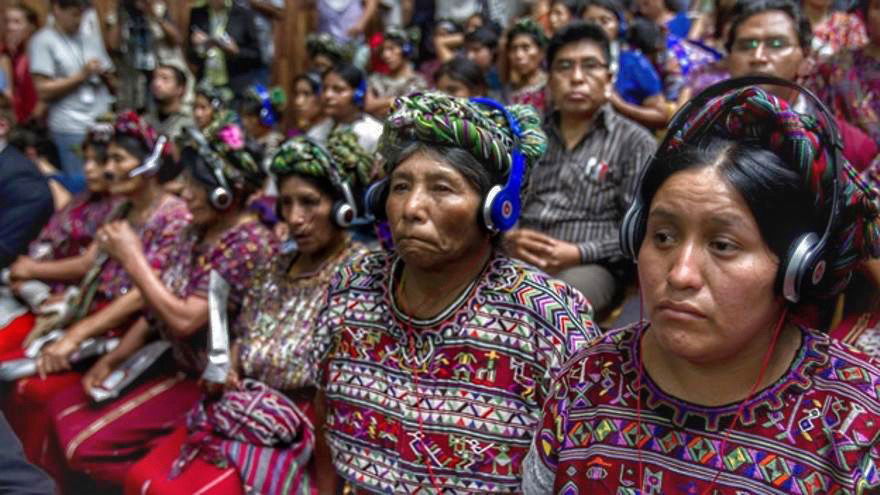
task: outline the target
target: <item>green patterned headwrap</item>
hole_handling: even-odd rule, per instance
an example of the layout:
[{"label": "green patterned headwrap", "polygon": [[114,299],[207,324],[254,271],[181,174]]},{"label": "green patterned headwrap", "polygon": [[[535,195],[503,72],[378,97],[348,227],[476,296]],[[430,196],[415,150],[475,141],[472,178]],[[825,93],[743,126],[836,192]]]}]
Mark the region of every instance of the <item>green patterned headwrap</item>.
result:
[{"label": "green patterned headwrap", "polygon": [[284,142],[273,156],[270,166],[270,171],[280,178],[295,175],[331,180],[329,170],[333,169],[343,181],[346,181],[353,190],[357,191],[365,187],[372,158],[364,152],[357,143],[356,138],[352,143],[347,135],[343,134],[328,143],[328,150],[322,147],[307,137],[299,136],[290,139]]},{"label": "green patterned headwrap", "polygon": [[540,48],[544,48],[548,45],[549,40],[542,26],[530,16],[517,21],[509,31],[507,37],[508,45],[512,44],[513,39],[517,36],[522,34],[530,36],[534,39]]},{"label": "green patterned headwrap", "polygon": [[192,147],[209,162],[219,162],[225,179],[233,189],[246,192],[261,187],[265,179],[265,174],[252,154],[247,150],[245,133],[238,124],[235,113],[227,110],[222,110],[216,113],[211,123],[200,132],[208,147],[201,146],[191,135],[183,134],[183,145]]},{"label": "green patterned headwrap", "polygon": [[328,33],[312,33],[307,36],[306,41],[306,47],[310,57],[313,57],[319,54],[323,54],[340,62],[351,62],[354,54],[353,48],[348,44],[342,43]]},{"label": "green patterned headwrap", "polygon": [[[396,147],[401,141],[414,140],[431,144],[457,147],[467,151],[488,168],[490,173],[497,177],[506,177],[511,169],[515,139],[503,112],[485,105],[435,92],[416,93],[396,99],[387,118],[380,144],[380,153],[389,156],[386,150]],[[541,125],[541,118],[531,105],[510,105],[506,109],[518,122],[522,135],[518,145],[525,158],[526,172],[537,163],[546,149],[547,139]],[[385,163],[385,173],[390,174],[393,164]]]},{"label": "green patterned headwrap", "polygon": [[337,128],[329,135],[327,143],[327,149],[338,167],[342,178],[348,181],[353,188],[365,188],[370,182],[375,158],[360,145],[357,135],[349,128]]}]

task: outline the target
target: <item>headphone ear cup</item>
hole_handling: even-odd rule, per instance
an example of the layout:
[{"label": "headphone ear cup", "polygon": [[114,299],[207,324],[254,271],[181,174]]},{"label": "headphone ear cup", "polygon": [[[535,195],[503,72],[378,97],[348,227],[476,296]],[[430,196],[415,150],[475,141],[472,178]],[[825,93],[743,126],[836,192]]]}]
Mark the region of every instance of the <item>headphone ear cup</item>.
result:
[{"label": "headphone ear cup", "polygon": [[643,216],[643,209],[640,201],[636,199],[627,211],[622,221],[620,229],[620,246],[621,250],[625,256],[632,260],[637,260],[639,248],[644,239],[645,229],[645,222]]},{"label": "headphone ear cup", "polygon": [[387,217],[385,206],[388,194],[389,181],[386,177],[371,185],[364,194],[364,205],[368,213],[378,220],[385,220]]},{"label": "headphone ear cup", "polygon": [[216,187],[211,191],[209,199],[211,203],[217,210],[224,211],[228,209],[232,206],[233,198],[232,194],[226,189],[222,187]]},{"label": "headphone ear cup", "polygon": [[798,303],[806,292],[811,288],[819,285],[825,277],[826,263],[823,258],[824,254],[820,246],[820,238],[818,234],[811,232],[798,237],[792,244],[784,263],[779,267],[779,272],[782,276],[782,293],[785,299],[793,303]]},{"label": "headphone ear cup", "polygon": [[348,228],[352,223],[355,217],[355,211],[349,204],[344,201],[336,201],[333,206],[331,213],[334,224],[341,228]]},{"label": "headphone ear cup", "polygon": [[519,190],[513,191],[509,191],[499,185],[492,187],[485,197],[482,206],[482,222],[484,227],[491,232],[504,232],[511,229],[516,223],[519,217],[521,206],[519,195]]}]

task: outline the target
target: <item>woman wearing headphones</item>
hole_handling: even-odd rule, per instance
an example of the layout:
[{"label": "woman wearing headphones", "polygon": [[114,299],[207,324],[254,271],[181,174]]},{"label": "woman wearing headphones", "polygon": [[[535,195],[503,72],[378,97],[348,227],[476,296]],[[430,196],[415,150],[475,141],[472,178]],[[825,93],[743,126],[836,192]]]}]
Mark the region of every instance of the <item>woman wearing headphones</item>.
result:
[{"label": "woman wearing headphones", "polygon": [[322,145],[326,145],[328,138],[333,131],[339,129],[350,129],[357,135],[361,147],[371,154],[376,151],[382,131],[382,124],[370,115],[364,112],[364,106],[366,102],[367,84],[366,77],[361,70],[352,65],[344,63],[336,66],[324,74],[321,96],[327,118],[313,127],[306,135]]},{"label": "woman wearing headphones", "polygon": [[268,88],[261,84],[256,84],[250,88],[245,95],[239,109],[243,128],[248,137],[252,138],[261,149],[262,154],[267,158],[272,156],[284,140],[284,135],[276,129],[280,122],[287,103],[287,98],[283,89],[279,87]]},{"label": "woman wearing headphones", "polygon": [[417,43],[409,33],[399,28],[388,28],[384,34],[384,38],[381,48],[381,58],[388,68],[388,74],[375,73],[369,77],[370,93],[366,103],[366,110],[377,117],[381,117],[387,114],[391,105],[396,97],[427,89],[429,85],[422,75],[414,71],[411,60],[415,57],[415,47]]},{"label": "woman wearing headphones", "polygon": [[292,102],[292,107],[294,114],[294,124],[288,135],[299,135],[307,133],[325,117],[321,101],[321,92],[322,78],[320,74],[315,72],[307,72],[299,75],[294,79],[294,86]]},{"label": "woman wearing headphones", "polygon": [[[380,493],[426,491],[432,493],[475,491],[482,493],[516,492],[520,485],[520,467],[554,372],[574,351],[599,335],[588,302],[571,287],[501,253],[498,232],[511,228],[518,217],[520,190],[527,168],[537,162],[547,145],[537,113],[529,106],[503,107],[492,100],[465,100],[429,92],[397,99],[386,122],[382,153],[388,178],[372,188],[367,196],[373,214],[388,221],[396,248],[395,252],[376,251],[358,258],[344,267],[331,284],[328,303],[315,325],[326,351],[321,385],[326,395],[326,437],[336,472],[357,491]],[[335,481],[326,462],[318,468],[321,481]],[[325,462],[325,446],[319,442],[315,458]]]},{"label": "woman wearing headphones", "polygon": [[[102,254],[101,239],[106,233],[106,225],[97,231],[96,261],[79,284],[79,295],[68,304],[64,315],[39,316],[26,343],[56,328],[65,329],[62,337],[44,346],[39,352],[36,363],[39,376],[17,379],[6,399],[6,412],[10,423],[21,439],[29,458],[52,472],[56,466],[45,448],[50,420],[46,405],[59,391],[81,381],[81,368],[71,372],[73,353],[88,339],[110,333],[121,333],[140,317],[145,300],[122,265]],[[117,117],[113,136],[108,146],[106,170],[110,192],[125,200],[106,220],[125,224],[132,233],[130,243],[143,252],[149,266],[156,270],[165,270],[170,256],[178,248],[179,236],[190,220],[190,214],[181,200],[163,191],[157,176],[162,168],[163,141],[147,123],[131,111]],[[23,357],[23,348],[0,357],[5,360]]]},{"label": "woman wearing headphones", "polygon": [[[181,234],[174,252],[167,261],[164,272],[159,274],[133,241],[135,234],[126,224],[117,222],[105,226],[99,236],[102,248],[124,268],[145,299],[148,308],[144,316],[126,334],[118,346],[92,366],[80,382],[61,392],[49,406],[59,444],[72,470],[87,474],[100,483],[121,487],[127,470],[153,447],[159,438],[181,424],[186,413],[202,395],[196,380],[206,365],[206,326],[208,322],[208,275],[215,270],[230,286],[228,303],[230,321],[234,321],[255,269],[268,263],[275,254],[275,238],[246,207],[246,200],[263,182],[265,175],[244,147],[243,133],[237,125],[216,120],[203,134],[191,129],[181,151],[181,161],[186,164],[184,198],[193,217],[192,225]],[[113,400],[96,403],[97,397],[109,390],[105,379],[157,333],[171,345],[173,359],[160,360],[150,375]]]},{"label": "woman wearing headphones", "polygon": [[[251,291],[245,296],[237,327],[243,331],[233,347],[234,366],[220,394],[202,402],[189,413],[187,424],[161,442],[148,457],[134,466],[126,478],[126,492],[139,495],[188,493],[225,494],[245,493],[244,480],[252,492],[267,495],[308,492],[315,484],[314,473],[306,469],[314,448],[313,401],[318,368],[312,357],[314,321],[325,300],[331,277],[347,259],[367,252],[344,231],[358,208],[353,196],[364,188],[356,169],[371,166],[371,161],[358,163],[342,162],[356,156],[336,145],[328,152],[306,137],[296,137],[284,143],[272,159],[271,170],[280,181],[279,214],[287,223],[299,250],[277,258],[256,273]],[[248,411],[235,426],[244,425],[239,432],[228,428],[224,416],[241,407]],[[268,417],[282,428],[263,438],[255,434]]]},{"label": "woman wearing headphones", "polygon": [[880,418],[878,362],[798,322],[812,304],[830,304],[828,297],[842,289],[860,258],[880,255],[880,229],[876,191],[870,191],[835,149],[840,141],[831,117],[795,114],[785,102],[751,84],[768,84],[772,78],[751,78],[718,84],[697,97],[674,120],[654,160],[647,165],[636,200],[621,229],[623,251],[636,259],[647,321],[608,333],[564,367],[545,407],[543,419],[526,462],[524,486],[525,493],[696,493],[828,493],[869,494],[880,489],[877,452]]},{"label": "woman wearing headphones", "polygon": [[195,123],[199,130],[203,130],[215,120],[219,111],[225,109],[229,98],[221,89],[214,88],[208,85],[202,84],[195,89],[195,98],[193,106],[193,118]]}]

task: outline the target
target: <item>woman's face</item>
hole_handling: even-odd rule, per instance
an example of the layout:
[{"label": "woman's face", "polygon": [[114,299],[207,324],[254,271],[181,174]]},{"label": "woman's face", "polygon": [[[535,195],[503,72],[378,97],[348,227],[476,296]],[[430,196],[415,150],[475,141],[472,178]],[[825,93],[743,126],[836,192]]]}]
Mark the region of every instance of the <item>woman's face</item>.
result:
[{"label": "woman's face", "polygon": [[330,71],[325,76],[323,82],[322,100],[324,104],[326,114],[331,117],[338,120],[349,116],[357,112],[358,110],[353,101],[354,88],[348,84],[346,80],[334,72]]},{"label": "woman's face", "polygon": [[722,178],[713,166],[679,172],[667,179],[657,192],[650,206],[645,239],[639,252],[638,267],[645,308],[655,340],[662,350],[694,363],[704,363],[729,359],[749,351],[748,346],[756,337],[772,330],[782,312],[783,300],[773,291],[779,261],[763,240],[754,217],[741,195]]},{"label": "woman's face", "polygon": [[386,210],[392,235],[397,251],[407,264],[426,270],[437,270],[470,257],[488,242],[488,235],[478,225],[476,213],[482,200],[475,187],[453,166],[425,152],[417,152],[399,164],[391,173]]},{"label": "woman's face", "polygon": [[291,176],[282,180],[279,189],[279,195],[278,199],[282,216],[289,227],[290,235],[297,243],[299,252],[308,255],[324,252],[338,239],[341,231],[331,220],[331,214],[334,201],[331,197],[307,180],[296,176]]},{"label": "woman's face", "polygon": [[636,5],[639,13],[644,16],[650,19],[655,19],[661,15],[665,10],[664,0],[636,0]]},{"label": "woman's face", "polygon": [[561,2],[554,2],[551,7],[549,15],[549,22],[550,28],[553,33],[557,32],[572,20],[572,15],[568,7]]},{"label": "woman's face", "polygon": [[320,53],[312,57],[312,61],[311,66],[314,71],[320,74],[324,74],[325,73],[333,68],[334,64],[333,60],[325,54],[321,54]]},{"label": "woman's face", "polygon": [[298,119],[302,119],[310,121],[315,121],[321,110],[319,96],[312,90],[312,86],[305,80],[298,80],[294,86],[293,103],[293,108]]},{"label": "woman's face", "polygon": [[478,42],[471,42],[466,44],[465,48],[467,57],[482,69],[487,71],[491,69],[493,64],[494,58],[492,50],[488,47]]},{"label": "woman's face", "polygon": [[108,145],[107,154],[106,171],[113,175],[113,180],[109,185],[109,193],[127,196],[132,195],[144,187],[147,179],[142,175],[132,178],[128,177],[129,173],[141,164],[141,161],[127,150],[113,141]]},{"label": "woman's face", "polygon": [[6,9],[5,15],[6,43],[12,46],[17,46],[28,39],[35,27],[28,21],[26,13],[20,9],[15,7]]},{"label": "woman's face", "polygon": [[456,79],[451,78],[448,74],[444,74],[436,81],[436,89],[451,96],[467,98],[475,97],[480,95],[472,93],[466,84]]},{"label": "woman's face", "polygon": [[620,26],[618,18],[615,12],[606,9],[596,5],[591,5],[584,11],[583,20],[595,23],[603,29],[610,40],[616,40],[619,34]]},{"label": "woman's face", "polygon": [[387,65],[389,70],[393,73],[399,70],[404,66],[405,60],[402,47],[397,42],[390,40],[384,40],[381,49],[381,60]]},{"label": "woman's face", "polygon": [[866,25],[871,45],[880,46],[880,0],[872,0],[869,5],[866,15]]},{"label": "woman's face", "polygon": [[509,60],[513,71],[522,76],[531,74],[535,71],[539,69],[543,56],[542,51],[536,41],[529,35],[522,34],[514,37],[509,48]]},{"label": "woman's face", "polygon": [[211,206],[209,198],[209,189],[211,186],[204,184],[193,176],[191,170],[186,170],[180,174],[182,178],[181,183],[180,197],[185,201],[192,216],[192,222],[196,225],[205,226],[217,220],[219,213],[216,209]]},{"label": "woman's face", "polygon": [[84,146],[83,153],[84,162],[83,167],[88,189],[91,193],[102,193],[108,191],[108,182],[104,174],[105,172],[106,163],[98,160],[98,155],[92,146]]},{"label": "woman's face", "polygon": [[196,96],[193,108],[193,117],[197,127],[201,130],[207,127],[213,119],[214,109],[207,97],[200,94]]}]

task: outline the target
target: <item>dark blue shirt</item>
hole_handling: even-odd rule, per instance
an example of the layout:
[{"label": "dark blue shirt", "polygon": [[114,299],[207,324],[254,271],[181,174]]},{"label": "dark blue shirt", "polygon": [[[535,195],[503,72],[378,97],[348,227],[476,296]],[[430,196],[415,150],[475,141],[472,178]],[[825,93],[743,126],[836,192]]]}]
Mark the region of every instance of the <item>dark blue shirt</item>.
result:
[{"label": "dark blue shirt", "polygon": [[691,27],[691,21],[685,12],[680,12],[672,19],[666,25],[670,33],[680,38],[687,38]]},{"label": "dark blue shirt", "polygon": [[46,179],[29,159],[14,147],[8,145],[0,153],[0,269],[7,267],[20,255],[25,253],[30,242],[35,239],[54,211],[53,199]]},{"label": "dark blue shirt", "polygon": [[633,50],[625,50],[620,52],[618,63],[618,72],[615,84],[615,88],[620,96],[630,104],[641,105],[646,99],[662,92],[662,81],[651,63],[641,52]]}]

